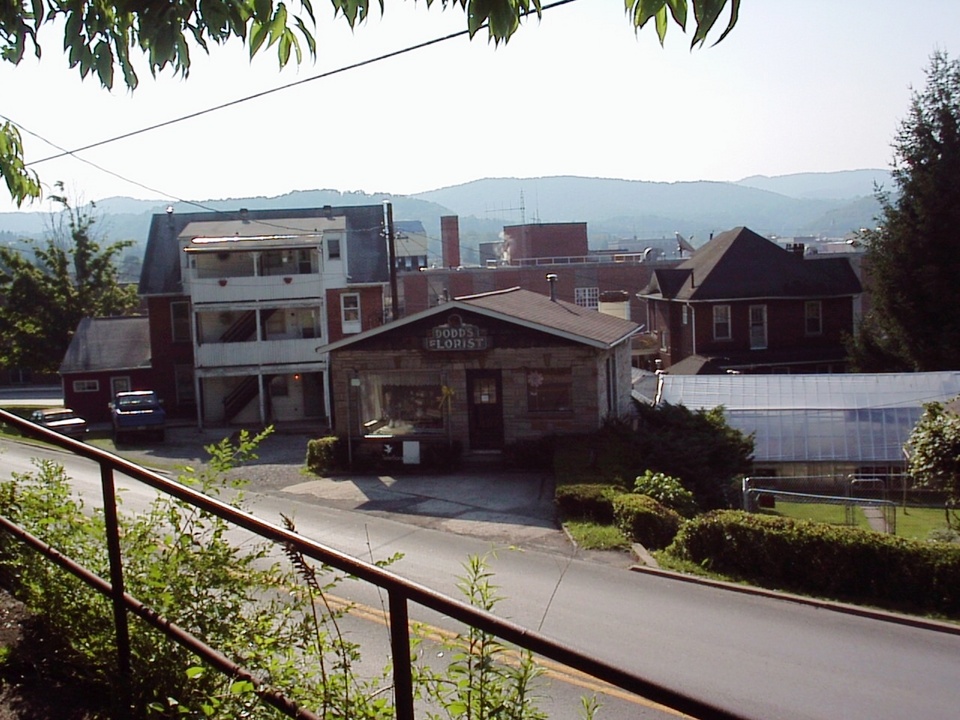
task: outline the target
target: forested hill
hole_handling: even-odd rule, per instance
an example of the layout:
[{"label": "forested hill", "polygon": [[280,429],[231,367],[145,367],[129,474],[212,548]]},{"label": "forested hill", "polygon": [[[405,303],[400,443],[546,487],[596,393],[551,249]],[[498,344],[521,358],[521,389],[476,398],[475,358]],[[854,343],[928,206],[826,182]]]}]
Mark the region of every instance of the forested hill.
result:
[{"label": "forested hill", "polygon": [[[616,239],[672,237],[675,231],[702,242],[712,233],[743,225],[767,236],[823,235],[838,238],[861,227],[873,226],[879,208],[873,196],[875,185],[891,189],[889,172],[882,170],[861,170],[829,173],[811,173],[774,177],[755,176],[736,182],[688,182],[666,183],[566,176],[531,178],[489,178],[408,196],[394,196],[387,192],[343,192],[336,190],[302,190],[275,197],[234,198],[199,201],[197,205],[112,197],[95,203],[99,229],[108,241],[132,239],[141,252],[152,214],[164,212],[168,205],[181,212],[221,209],[373,204],[392,199],[396,220],[420,220],[430,237],[439,238],[439,218],[444,215],[459,215],[462,241],[467,244],[496,240],[503,226],[531,222],[586,222],[592,245],[605,246]],[[0,240],[8,244],[24,237],[42,237],[51,225],[49,215],[36,212],[0,213]]]}]

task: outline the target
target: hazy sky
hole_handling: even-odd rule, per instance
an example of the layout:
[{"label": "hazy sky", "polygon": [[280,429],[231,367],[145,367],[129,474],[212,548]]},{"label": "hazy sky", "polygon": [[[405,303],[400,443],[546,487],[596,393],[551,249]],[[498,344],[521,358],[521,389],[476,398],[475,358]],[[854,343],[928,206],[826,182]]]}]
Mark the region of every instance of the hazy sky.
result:
[{"label": "hazy sky", "polygon": [[[277,194],[317,188],[409,194],[484,178],[571,175],[656,181],[737,180],[747,176],[889,167],[893,135],[908,109],[911,87],[922,89],[930,54],[939,49],[960,57],[960,1],[932,0],[917,5],[881,0],[768,0],[742,3],[739,24],[721,45],[690,51],[688,37],[672,26],[662,49],[651,26],[636,35],[624,16],[622,0],[578,0],[526,23],[506,46],[496,48],[484,38],[460,38],[325,78],[84,152],[81,157],[126,180],[69,157],[33,165],[47,188],[60,179],[74,198],[84,201],[114,196],[202,200]],[[70,150],[310,77],[466,28],[463,12],[388,0],[385,16],[374,15],[353,33],[323,2],[317,3],[319,50],[318,61],[280,71],[272,50],[250,62],[240,44],[193,52],[193,67],[186,81],[167,74],[154,80],[145,69],[134,94],[118,87],[111,94],[67,67],[60,29],[48,26],[41,35],[43,62],[28,57],[17,67],[0,62],[0,112],[22,126],[28,163],[59,152],[30,133]],[[0,212],[15,209],[0,185]],[[22,210],[46,210],[41,203]]]}]

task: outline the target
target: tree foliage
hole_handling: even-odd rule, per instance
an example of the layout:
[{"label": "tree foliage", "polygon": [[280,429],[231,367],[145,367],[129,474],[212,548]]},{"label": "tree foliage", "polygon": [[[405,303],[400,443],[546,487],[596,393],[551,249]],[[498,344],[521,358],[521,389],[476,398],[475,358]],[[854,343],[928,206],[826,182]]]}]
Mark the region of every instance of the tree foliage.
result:
[{"label": "tree foliage", "polygon": [[620,421],[608,422],[600,432],[594,445],[597,458],[596,472],[603,477],[639,478],[649,472],[677,478],[686,490],[692,493],[701,510],[730,505],[730,491],[737,478],[751,472],[754,447],[754,437],[745,435],[727,423],[722,408],[691,410],[682,405],[663,404],[654,406],[641,403],[637,406],[637,419],[630,422]]},{"label": "tree foliage", "polygon": [[861,325],[851,351],[854,366],[860,371],[899,370],[931,371],[960,368],[960,315],[952,310],[960,305],[960,235],[960,64],[942,52],[935,52],[926,71],[927,85],[921,92],[914,92],[907,118],[901,122],[893,145],[895,153],[892,174],[898,191],[895,198],[881,189],[877,194],[882,207],[879,229],[864,232],[872,294],[872,309]]},{"label": "tree foliage", "polygon": [[[209,53],[210,46],[238,40],[246,44],[251,57],[269,48],[275,48],[280,66],[303,61],[305,49],[312,59],[316,55],[315,18],[312,0],[298,0],[292,9],[282,0],[170,0],[162,2],[151,0],[9,0],[0,4],[0,58],[17,65],[29,50],[41,57],[40,28],[55,25],[64,27],[63,47],[70,67],[78,69],[82,77],[94,74],[103,86],[111,89],[118,73],[131,91],[140,83],[133,63],[137,56],[145,57],[151,75],[169,69],[185,78],[189,73],[192,46]],[[685,31],[691,9],[695,25],[691,46],[702,46],[727,5],[730,9],[728,24],[717,42],[727,36],[737,22],[740,0],[624,0],[626,15],[637,31],[652,21],[662,44],[671,21]],[[543,8],[541,0],[425,0],[428,7],[438,4],[444,9],[458,8],[465,13],[471,38],[485,28],[493,43],[507,42],[519,28],[521,20],[532,13],[539,17]],[[25,168],[18,130],[8,123],[0,127],[0,170],[12,198],[19,204],[40,195],[37,177]],[[344,19],[352,28],[365,21],[371,12],[370,0],[330,0],[336,17]],[[385,0],[378,0],[381,14],[385,10]]]},{"label": "tree foliage", "polygon": [[54,230],[44,244],[34,243],[33,258],[7,246],[0,249],[0,364],[12,367],[26,367],[38,371],[55,371],[63,359],[73,333],[82,318],[128,314],[139,304],[136,287],[119,284],[117,260],[123,249],[132,245],[130,241],[115,242],[102,247],[93,234],[95,219],[88,210],[72,207],[66,196],[58,195],[52,198],[61,205],[67,227]]},{"label": "tree foliage", "polygon": [[923,414],[912,432],[908,442],[909,454],[909,472],[919,486],[945,492],[947,499],[947,505],[955,509],[960,508],[960,415],[949,411],[940,403],[933,402],[925,405]]}]

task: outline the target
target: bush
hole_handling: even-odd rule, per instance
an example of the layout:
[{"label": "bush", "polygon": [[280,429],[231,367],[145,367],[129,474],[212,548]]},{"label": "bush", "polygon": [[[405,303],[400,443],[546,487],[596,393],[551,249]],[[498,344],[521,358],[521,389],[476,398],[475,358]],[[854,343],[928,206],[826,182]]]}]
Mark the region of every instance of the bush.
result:
[{"label": "bush", "polygon": [[587,484],[576,484],[557,487],[555,494],[555,503],[561,518],[566,519],[591,520],[598,523],[611,524],[614,518],[613,503],[615,497],[622,493],[619,489],[608,484],[591,483]]},{"label": "bush", "polygon": [[557,444],[557,437],[552,435],[537,438],[523,439],[507,444],[503,450],[503,461],[505,467],[515,470],[544,471],[552,471],[554,467],[554,455]]},{"label": "bush", "polygon": [[307,445],[306,466],[312,472],[319,475],[327,474],[340,466],[339,457],[341,444],[338,438],[334,436],[328,436],[308,441]]},{"label": "bush", "polygon": [[678,531],[681,521],[679,514],[648,496],[635,494],[619,494],[613,500],[613,509],[614,523],[625,536],[649,549],[660,549],[669,545]]},{"label": "bush", "polygon": [[437,443],[422,443],[421,448],[421,458],[420,469],[436,472],[451,472],[457,469],[460,465],[462,457],[462,443],[458,441]]},{"label": "bush", "polygon": [[698,508],[694,495],[684,488],[680,480],[665,474],[647,470],[644,474],[636,478],[633,491],[638,494],[650,497],[684,517],[692,517],[697,514]]},{"label": "bush", "polygon": [[717,511],[692,519],[683,525],[668,552],[716,571],[763,584],[841,600],[865,601],[892,607],[955,615],[960,613],[960,547],[946,543],[913,541],[871,531],[736,511]]}]

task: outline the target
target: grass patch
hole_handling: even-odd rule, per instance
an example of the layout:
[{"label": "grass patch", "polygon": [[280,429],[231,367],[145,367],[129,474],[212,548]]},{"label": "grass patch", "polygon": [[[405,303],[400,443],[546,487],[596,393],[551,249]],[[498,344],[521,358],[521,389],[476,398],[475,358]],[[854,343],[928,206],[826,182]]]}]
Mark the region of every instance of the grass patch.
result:
[{"label": "grass patch", "polygon": [[[947,529],[943,508],[909,507],[905,508],[897,506],[896,511],[896,536],[923,541],[928,539],[933,531]],[[776,515],[799,520],[807,520],[843,526],[847,524],[845,508],[841,505],[822,503],[806,503],[786,502],[778,500],[775,509],[762,510],[763,514]],[[852,518],[856,527],[871,529],[860,507],[854,507]]]},{"label": "grass patch", "polygon": [[[803,503],[778,500],[775,509],[763,509],[760,513],[765,514],[785,517],[797,520],[805,520],[843,526],[848,524],[847,519],[847,509],[841,504],[817,503]],[[855,506],[852,510],[852,518],[854,526],[866,529],[871,529],[863,512]]]},{"label": "grass patch", "polygon": [[588,521],[578,520],[571,520],[564,523],[565,528],[580,548],[594,550],[625,550],[630,548],[630,542],[615,526]]},{"label": "grass patch", "polygon": [[919,540],[927,540],[934,530],[944,530],[948,528],[943,508],[915,507],[897,507],[897,514],[896,525],[897,535],[905,538]]}]

